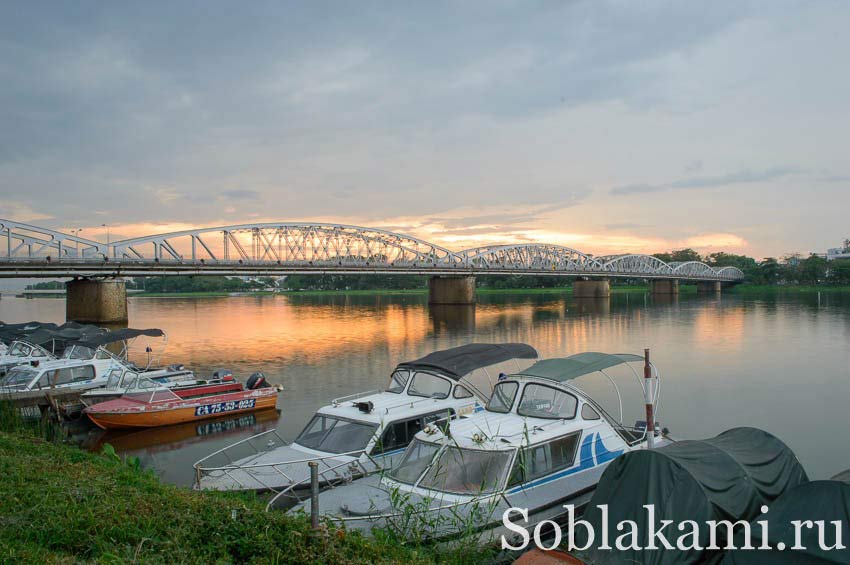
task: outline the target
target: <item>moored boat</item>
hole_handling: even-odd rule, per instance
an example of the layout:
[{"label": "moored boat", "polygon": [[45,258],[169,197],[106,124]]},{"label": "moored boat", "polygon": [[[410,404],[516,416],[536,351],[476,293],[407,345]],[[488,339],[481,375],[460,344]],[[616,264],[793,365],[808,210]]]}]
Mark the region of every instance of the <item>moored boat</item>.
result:
[{"label": "moored boat", "polygon": [[83,411],[95,424],[105,429],[140,428],[163,426],[212,418],[226,414],[237,414],[275,407],[279,389],[268,385],[261,374],[257,373],[244,385],[237,381],[207,384],[173,390],[159,386],[151,381],[145,391],[129,393],[117,399],[99,403],[88,407]]},{"label": "moored boat", "polygon": [[[80,396],[80,401],[88,407],[98,403],[117,399],[129,393],[142,392],[151,392],[150,386],[155,386],[155,389],[170,389],[174,391],[211,384],[220,384],[235,381],[230,370],[223,369],[215,371],[209,379],[197,379],[192,371],[178,372],[161,376],[150,376],[122,365],[112,369],[105,386],[89,390]],[[176,370],[182,366],[171,367]]]}]

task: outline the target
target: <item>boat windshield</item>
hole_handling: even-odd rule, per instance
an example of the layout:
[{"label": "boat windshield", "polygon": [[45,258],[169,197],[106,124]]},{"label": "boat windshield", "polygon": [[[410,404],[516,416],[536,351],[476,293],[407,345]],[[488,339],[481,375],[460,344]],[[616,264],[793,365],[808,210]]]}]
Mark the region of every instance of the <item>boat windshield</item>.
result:
[{"label": "boat windshield", "polygon": [[508,465],[511,459],[512,451],[491,451],[467,449],[454,446],[447,446],[439,455],[419,483],[420,487],[449,493],[465,495],[476,495],[490,493],[497,489],[501,483],[506,473]]},{"label": "boat windshield", "polygon": [[66,349],[63,355],[63,359],[88,360],[94,358],[95,354],[95,349],[80,345],[75,345]]},{"label": "boat windshield", "polygon": [[178,401],[182,399],[172,391],[158,383],[147,378],[136,375],[129,375],[122,383],[127,391],[121,398],[145,403]]},{"label": "boat windshield", "polygon": [[117,389],[121,384],[121,379],[124,373],[123,369],[117,368],[113,368],[109,373],[107,383],[105,388],[110,389]]},{"label": "boat windshield", "polygon": [[29,346],[20,342],[14,342],[10,348],[7,354],[12,356],[19,357],[25,357],[29,356],[33,349]]},{"label": "boat windshield", "polygon": [[349,421],[317,413],[294,442],[307,448],[330,453],[344,453],[353,452],[365,449],[378,428],[377,424]]},{"label": "boat windshield", "polygon": [[508,381],[497,384],[487,406],[487,410],[499,413],[508,413],[512,406],[519,386],[517,382],[513,381]]},{"label": "boat windshield", "polygon": [[34,368],[23,366],[25,367],[16,367],[10,370],[7,375],[0,380],[0,386],[15,388],[24,388],[39,374],[39,370]]},{"label": "boat windshield", "polygon": [[404,370],[397,370],[392,374],[387,391],[388,392],[399,394],[403,391],[410,377],[410,371]]},{"label": "boat windshield", "polygon": [[408,484],[414,484],[425,470],[441,447],[439,444],[429,443],[415,439],[407,449],[400,464],[389,472],[389,476],[394,480]]}]

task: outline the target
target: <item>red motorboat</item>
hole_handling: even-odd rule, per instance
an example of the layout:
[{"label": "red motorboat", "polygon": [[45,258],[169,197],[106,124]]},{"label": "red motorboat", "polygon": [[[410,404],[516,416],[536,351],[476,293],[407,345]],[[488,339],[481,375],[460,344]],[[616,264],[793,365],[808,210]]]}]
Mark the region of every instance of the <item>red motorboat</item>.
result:
[{"label": "red motorboat", "polygon": [[235,380],[219,383],[169,389],[152,382],[149,390],[126,394],[119,398],[89,406],[83,411],[95,424],[104,429],[139,428],[163,426],[205,419],[228,414],[236,414],[275,407],[280,388],[270,386],[261,373],[254,373],[245,385]]}]

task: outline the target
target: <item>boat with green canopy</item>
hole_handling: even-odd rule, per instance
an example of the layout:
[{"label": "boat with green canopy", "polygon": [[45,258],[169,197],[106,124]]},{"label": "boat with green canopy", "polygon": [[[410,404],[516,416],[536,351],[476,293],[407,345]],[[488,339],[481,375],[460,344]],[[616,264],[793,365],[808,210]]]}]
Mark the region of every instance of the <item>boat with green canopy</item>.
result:
[{"label": "boat with green canopy", "polygon": [[[322,515],[331,521],[368,532],[377,527],[405,530],[397,533],[415,538],[445,539],[473,530],[484,540],[503,533],[509,541],[517,536],[502,523],[503,513],[510,508],[528,509],[528,516],[514,515],[515,522],[530,530],[541,521],[563,516],[566,504],[581,509],[590,498],[605,468],[622,454],[670,442],[655,432],[654,425],[624,425],[618,372],[634,377],[642,393],[643,407],[652,424],[658,404],[658,373],[646,355],[587,352],[564,358],[540,361],[513,375],[501,375],[484,410],[464,418],[428,426],[416,435],[397,465],[389,471],[320,493],[318,506]],[[601,390],[606,381],[613,385],[619,414],[615,417],[586,390]],[[309,510],[307,501],[290,511]],[[644,377],[632,365],[640,363],[644,366]]]}]

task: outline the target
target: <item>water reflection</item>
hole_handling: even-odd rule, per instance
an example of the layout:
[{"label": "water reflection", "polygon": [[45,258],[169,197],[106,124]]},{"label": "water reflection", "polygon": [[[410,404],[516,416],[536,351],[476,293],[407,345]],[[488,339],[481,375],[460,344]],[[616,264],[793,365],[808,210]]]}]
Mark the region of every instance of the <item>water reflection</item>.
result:
[{"label": "water reflection", "polygon": [[[130,298],[130,327],[161,327],[169,333],[169,346],[163,362],[181,362],[203,374],[227,366],[240,378],[262,370],[270,381],[286,387],[279,401],[280,414],[261,425],[276,426],[291,440],[318,407],[336,397],[385,386],[391,369],[397,364],[438,349],[470,342],[525,342],[534,345],[544,357],[563,356],[582,351],[639,352],[649,346],[664,378],[659,420],[681,438],[705,438],[736,425],[759,426],[777,435],[792,447],[813,477],[825,477],[850,466],[850,437],[832,432],[847,428],[846,400],[850,395],[850,293],[786,294],[775,292],[757,295],[684,295],[660,298],[643,293],[615,294],[605,300],[574,300],[569,294],[482,294],[476,307],[451,310],[429,310],[425,295],[298,295],[213,298]],[[164,430],[144,435],[121,448],[138,455],[170,480],[189,484],[193,460],[261,428],[237,427],[220,434],[196,435],[171,441]],[[3,299],[0,303],[0,319],[11,322],[35,319],[64,322],[63,299]]]},{"label": "water reflection", "polygon": [[474,332],[476,320],[475,319],[476,308],[474,304],[470,305],[449,305],[435,304],[429,306],[428,311],[432,326],[432,332],[436,335],[440,335],[447,332],[461,332],[470,333]]}]

